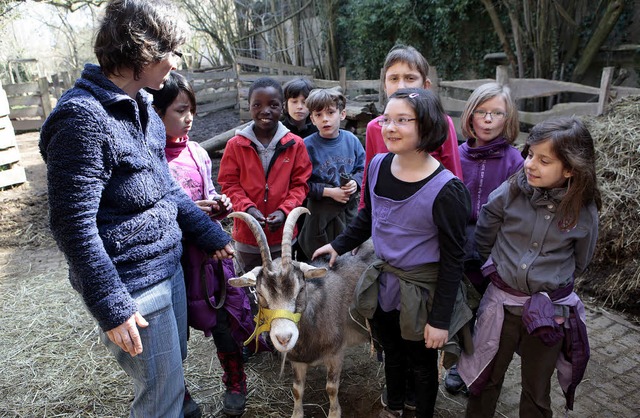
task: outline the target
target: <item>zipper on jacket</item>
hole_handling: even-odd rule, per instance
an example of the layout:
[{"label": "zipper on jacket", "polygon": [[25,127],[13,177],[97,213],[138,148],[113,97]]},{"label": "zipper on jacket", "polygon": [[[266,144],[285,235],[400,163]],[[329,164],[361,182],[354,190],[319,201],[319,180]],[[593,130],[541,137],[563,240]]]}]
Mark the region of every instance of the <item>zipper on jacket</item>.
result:
[{"label": "zipper on jacket", "polygon": [[268,199],[269,187],[267,182],[265,185],[264,199],[262,200],[266,203]]}]

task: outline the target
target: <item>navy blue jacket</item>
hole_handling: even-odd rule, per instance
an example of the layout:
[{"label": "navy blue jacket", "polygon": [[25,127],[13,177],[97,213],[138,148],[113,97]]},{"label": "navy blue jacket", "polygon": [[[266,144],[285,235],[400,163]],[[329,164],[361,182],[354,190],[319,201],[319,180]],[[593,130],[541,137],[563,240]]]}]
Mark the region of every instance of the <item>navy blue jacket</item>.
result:
[{"label": "navy blue jacket", "polygon": [[140,90],[135,101],[103,75],[98,66],[88,64],[73,88],[65,93],[41,129],[40,150],[47,165],[51,227],[55,240],[67,259],[71,283],[103,330],[107,331],[123,323],[138,310],[130,293],[158,283],[172,275],[178,267],[182,251],[181,240],[183,233],[189,240],[208,252],[224,247],[231,239],[217,223],[211,221],[189,198],[171,176],[164,153],[165,141],[164,125],[151,106],[151,96]]}]

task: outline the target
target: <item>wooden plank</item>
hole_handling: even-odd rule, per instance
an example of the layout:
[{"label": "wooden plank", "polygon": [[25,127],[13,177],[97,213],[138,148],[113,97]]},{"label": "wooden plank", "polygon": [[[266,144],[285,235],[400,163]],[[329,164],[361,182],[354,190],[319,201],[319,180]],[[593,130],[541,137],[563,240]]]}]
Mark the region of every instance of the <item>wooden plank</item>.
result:
[{"label": "wooden plank", "polygon": [[44,113],[42,107],[31,106],[31,107],[16,108],[12,108],[10,114],[11,119],[23,118],[38,117],[43,117]]},{"label": "wooden plank", "polygon": [[315,79],[312,80],[316,88],[331,88],[340,86],[340,82],[336,80]]},{"label": "wooden plank", "polygon": [[597,103],[562,103],[555,105],[552,109],[542,112],[527,112],[519,111],[519,121],[529,124],[534,125],[553,117],[581,115],[595,115],[597,108]]},{"label": "wooden plank", "polygon": [[623,86],[613,86],[611,87],[612,97],[619,98],[631,95],[640,95],[640,88],[636,88]]},{"label": "wooden plank", "polygon": [[26,94],[39,94],[39,87],[37,82],[29,82],[31,83],[7,84],[3,86],[3,87],[8,97]]},{"label": "wooden plank", "polygon": [[296,66],[288,64],[274,62],[238,56],[236,56],[235,59],[236,64],[252,65],[261,68],[280,70],[303,75],[313,75],[313,69],[305,67]]},{"label": "wooden plank", "polygon": [[8,164],[15,163],[20,161],[20,154],[16,146],[9,148],[0,151],[0,167]]},{"label": "wooden plank", "polygon": [[37,95],[30,95],[26,96],[17,96],[9,98],[9,103],[11,107],[22,106],[39,106],[41,103],[41,96]]},{"label": "wooden plank", "polygon": [[217,101],[200,105],[198,105],[197,112],[198,115],[210,112],[228,108],[232,108],[236,106],[236,101],[235,97],[230,99]]},{"label": "wooden plank", "polygon": [[23,167],[15,166],[8,170],[0,171],[0,188],[14,185],[21,184],[27,181],[25,171]]},{"label": "wooden plank", "polygon": [[569,82],[541,79],[514,79],[510,79],[509,85],[512,91],[512,97],[516,100],[525,98],[544,97],[552,96],[561,93],[568,92],[592,94],[597,96],[599,93],[599,88]]},{"label": "wooden plank", "polygon": [[379,80],[346,80],[346,87],[347,91],[357,89],[370,89],[378,91],[380,84]]},{"label": "wooden plank", "polygon": [[16,140],[14,130],[8,116],[0,117],[0,149],[5,149],[16,146]]},{"label": "wooden plank", "polygon": [[[283,84],[295,78],[302,78],[299,76],[293,75],[280,75],[261,73],[256,73],[242,72],[238,77],[238,81],[244,83],[251,83],[260,78],[264,77],[268,77],[273,79]],[[310,76],[308,79],[313,80]],[[307,77],[301,77],[306,79]]]},{"label": "wooden plank", "polygon": [[217,89],[236,90],[237,83],[235,79],[230,81],[212,81],[205,83],[192,85],[193,90],[197,93],[197,92],[208,89]]},{"label": "wooden plank", "polygon": [[237,91],[227,91],[221,92],[211,91],[209,92],[204,92],[196,95],[196,100],[198,108],[203,104],[211,102],[220,101],[228,101],[229,99],[233,99],[234,103],[237,99]]},{"label": "wooden plank", "polygon": [[52,111],[51,100],[48,89],[48,81],[46,77],[42,77],[38,80],[41,97],[41,104],[43,111],[43,115],[46,119]]},{"label": "wooden plank", "polygon": [[232,138],[237,130],[241,130],[248,126],[250,122],[247,122],[235,128],[234,128],[201,142],[200,145],[202,147],[210,154],[216,151],[220,150],[224,148],[228,140]]},{"label": "wooden plank", "polygon": [[464,100],[453,99],[453,98],[446,96],[441,96],[440,99],[443,106],[445,112],[463,112],[466,105],[466,101]]},{"label": "wooden plank", "polygon": [[234,79],[236,78],[236,74],[235,70],[231,69],[226,69],[228,70],[220,71],[194,72],[187,72],[183,74],[189,81],[202,80],[215,80]]},{"label": "wooden plank", "polygon": [[10,107],[9,105],[7,96],[5,91],[3,90],[1,84],[0,87],[0,117],[3,117],[9,115],[10,111]]},{"label": "wooden plank", "polygon": [[613,78],[614,67],[604,67],[601,78],[600,92],[599,97],[597,109],[597,115],[603,115],[605,108],[608,104],[610,99],[610,89]]},{"label": "wooden plank", "polygon": [[474,90],[478,87],[484,84],[491,82],[495,82],[495,79],[480,79],[476,80],[467,80],[445,81],[439,81],[439,87],[444,87],[461,89],[468,90]]},{"label": "wooden plank", "polygon": [[40,129],[43,123],[44,123],[44,119],[22,119],[20,120],[13,120],[12,123],[15,131],[31,131]]}]

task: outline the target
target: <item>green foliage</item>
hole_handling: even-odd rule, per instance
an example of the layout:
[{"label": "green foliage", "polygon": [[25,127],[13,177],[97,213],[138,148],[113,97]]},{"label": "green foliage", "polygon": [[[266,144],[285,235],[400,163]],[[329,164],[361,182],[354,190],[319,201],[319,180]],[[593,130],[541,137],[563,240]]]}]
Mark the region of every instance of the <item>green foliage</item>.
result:
[{"label": "green foliage", "polygon": [[495,70],[492,65],[488,65],[483,62],[483,57],[486,53],[500,51],[499,42],[492,29],[491,23],[480,2],[472,0],[399,0],[391,2],[384,0],[349,0],[343,5],[337,25],[340,56],[350,75],[356,78],[376,79],[387,52],[395,44],[402,43],[414,46],[423,53],[430,63],[437,67],[440,78],[453,79],[467,76],[476,77],[492,77]]}]

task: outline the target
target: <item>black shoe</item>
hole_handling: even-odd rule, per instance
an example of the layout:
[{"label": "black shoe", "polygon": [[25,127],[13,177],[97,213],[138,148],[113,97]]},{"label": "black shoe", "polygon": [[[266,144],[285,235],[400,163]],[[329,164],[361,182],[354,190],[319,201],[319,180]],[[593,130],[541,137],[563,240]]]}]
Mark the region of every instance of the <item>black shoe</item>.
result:
[{"label": "black shoe", "polygon": [[185,395],[183,403],[183,412],[184,418],[201,418],[202,414],[201,410],[198,404],[192,399],[190,394],[185,386]]},{"label": "black shoe", "polygon": [[[416,405],[415,392],[407,390],[405,397],[404,408],[408,410],[414,411],[416,409]],[[387,407],[388,403],[387,399],[388,399],[386,383],[382,390],[381,397],[381,403],[383,407]]]},{"label": "black shoe", "polygon": [[453,365],[449,370],[445,378],[444,383],[445,388],[449,393],[454,395],[460,393],[468,395],[468,390],[464,382],[460,376],[457,370],[457,365]]},{"label": "black shoe", "polygon": [[224,395],[223,402],[223,412],[230,416],[238,416],[242,415],[245,411],[246,401],[246,395],[241,393],[227,391]]}]

